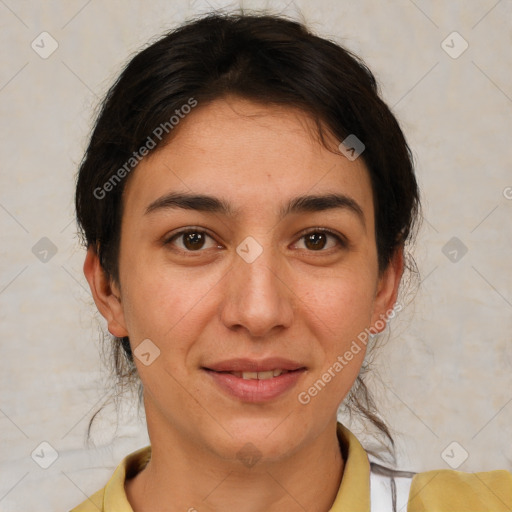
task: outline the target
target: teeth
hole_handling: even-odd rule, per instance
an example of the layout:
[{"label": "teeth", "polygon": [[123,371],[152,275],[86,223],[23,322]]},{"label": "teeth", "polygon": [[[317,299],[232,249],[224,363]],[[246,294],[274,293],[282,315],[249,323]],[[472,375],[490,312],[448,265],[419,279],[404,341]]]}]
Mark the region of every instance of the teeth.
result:
[{"label": "teeth", "polygon": [[274,377],[273,372],[271,369],[270,371],[260,372],[257,373],[257,376],[258,380],[265,380]]},{"label": "teeth", "polygon": [[265,380],[273,378],[278,376],[288,371],[287,370],[276,369],[267,371],[259,372],[232,372],[234,376],[240,377],[246,380]]}]

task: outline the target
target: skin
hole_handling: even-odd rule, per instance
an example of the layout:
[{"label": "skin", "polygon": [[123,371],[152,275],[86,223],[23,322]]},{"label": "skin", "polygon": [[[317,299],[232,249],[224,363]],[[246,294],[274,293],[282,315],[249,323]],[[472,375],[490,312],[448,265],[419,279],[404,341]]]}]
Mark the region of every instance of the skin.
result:
[{"label": "skin", "polygon": [[[144,388],[144,401],[153,457],[146,468],[124,486],[134,511],[235,510],[246,512],[286,510],[324,512],[331,508],[342,478],[344,465],[336,434],[336,411],[357,377],[365,354],[364,348],[305,406],[298,401],[298,393],[308,389],[350,346],[360,333],[381,319],[394,307],[403,267],[401,247],[383,273],[378,270],[371,183],[362,158],[350,161],[338,151],[335,138],[330,138],[334,151],[327,150],[317,139],[314,123],[302,112],[229,97],[198,107],[179,124],[168,144],[145,158],[129,178],[124,192],[119,265],[119,284],[106,276],[92,247],[87,254],[84,270],[98,308],[115,336],[129,336],[133,350],[148,337],[161,353],[148,367],[135,359]],[[215,385],[200,367],[235,357],[262,358],[278,356],[299,361],[307,367],[294,388],[268,403],[249,403],[230,397]],[[149,204],[169,192],[205,193],[228,201],[238,212],[232,217],[217,213],[165,208],[145,213]],[[348,195],[361,207],[364,220],[348,208],[296,213],[279,218],[279,208],[298,195],[333,193]],[[248,264],[235,250],[248,235],[254,238],[264,250],[254,262]],[[165,244],[178,230],[195,226],[208,232],[203,245],[186,245],[183,236]],[[319,227],[330,229],[348,240],[347,246],[328,234],[316,248],[306,242],[303,231]],[[252,443],[262,458],[250,468],[236,455],[247,443]]]}]

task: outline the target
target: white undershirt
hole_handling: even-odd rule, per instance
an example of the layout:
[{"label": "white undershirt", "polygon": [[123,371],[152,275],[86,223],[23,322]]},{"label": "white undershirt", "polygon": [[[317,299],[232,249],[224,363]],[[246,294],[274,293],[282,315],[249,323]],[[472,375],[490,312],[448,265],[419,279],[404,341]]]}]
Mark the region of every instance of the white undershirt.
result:
[{"label": "white undershirt", "polygon": [[[390,512],[393,510],[392,501],[391,478],[371,472],[370,477],[371,512]],[[406,512],[410,489],[412,481],[412,477],[394,477],[396,488],[396,512]]]}]

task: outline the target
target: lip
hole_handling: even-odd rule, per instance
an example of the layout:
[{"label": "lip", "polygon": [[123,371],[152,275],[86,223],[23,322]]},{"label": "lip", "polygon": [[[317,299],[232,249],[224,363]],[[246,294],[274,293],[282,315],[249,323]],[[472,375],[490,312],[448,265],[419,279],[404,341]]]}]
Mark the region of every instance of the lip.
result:
[{"label": "lip", "polygon": [[217,372],[260,372],[269,371],[275,369],[281,369],[291,371],[297,370],[306,367],[302,364],[291,360],[278,357],[273,357],[261,360],[257,360],[245,358],[237,358],[206,365],[203,368]]},{"label": "lip", "polygon": [[[291,390],[306,371],[305,366],[293,361],[281,358],[270,358],[265,360],[233,359],[213,364],[202,369],[225,394],[246,403],[265,403],[276,399]],[[269,379],[244,379],[229,373],[220,372],[260,372],[269,371],[274,369],[288,370],[288,372]]]}]

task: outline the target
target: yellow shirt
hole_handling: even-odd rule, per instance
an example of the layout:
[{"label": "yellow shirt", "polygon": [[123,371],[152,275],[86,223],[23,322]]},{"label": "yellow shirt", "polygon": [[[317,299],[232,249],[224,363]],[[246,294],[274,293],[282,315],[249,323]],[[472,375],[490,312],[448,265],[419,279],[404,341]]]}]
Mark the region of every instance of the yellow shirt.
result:
[{"label": "yellow shirt", "polygon": [[[451,470],[435,470],[416,474],[412,479],[409,494],[407,512],[512,512],[512,473],[503,470],[475,473],[468,473]],[[342,480],[334,502],[329,512],[370,512],[383,504],[370,503],[370,463],[366,452],[355,436],[344,426],[338,422],[338,437],[347,452]],[[124,486],[126,478],[131,478],[144,468],[151,456],[151,447],[147,446],[125,457],[115,471],[105,487],[70,512],[133,512],[126,495]]]}]

